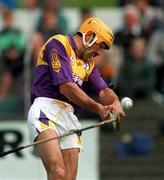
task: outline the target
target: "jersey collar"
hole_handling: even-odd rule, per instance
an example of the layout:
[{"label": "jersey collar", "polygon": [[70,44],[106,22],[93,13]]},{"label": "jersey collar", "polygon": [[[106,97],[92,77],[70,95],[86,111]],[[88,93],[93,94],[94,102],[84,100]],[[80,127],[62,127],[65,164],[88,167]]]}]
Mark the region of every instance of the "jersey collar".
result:
[{"label": "jersey collar", "polygon": [[67,37],[76,55],[76,58],[78,54],[77,53],[77,47],[74,40],[72,35],[68,34]]}]

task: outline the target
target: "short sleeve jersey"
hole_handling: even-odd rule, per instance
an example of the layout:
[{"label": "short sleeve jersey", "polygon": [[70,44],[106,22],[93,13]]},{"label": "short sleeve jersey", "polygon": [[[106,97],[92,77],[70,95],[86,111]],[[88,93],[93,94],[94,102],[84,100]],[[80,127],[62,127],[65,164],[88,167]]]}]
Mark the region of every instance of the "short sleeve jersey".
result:
[{"label": "short sleeve jersey", "polygon": [[88,60],[86,63],[83,59],[79,59],[77,55],[77,48],[75,43],[73,37],[69,35],[65,36],[61,35],[55,35],[46,42],[41,49],[37,61],[36,69],[31,91],[31,97],[32,103],[36,97],[47,97],[56,99],[64,101],[70,103],[74,108],[76,113],[79,111],[79,107],[71,102],[64,96],[59,92],[59,85],[69,82],[76,83],[81,89],[87,93],[89,89],[94,94],[98,94],[102,90],[108,86],[101,77],[96,65],[93,60]]}]

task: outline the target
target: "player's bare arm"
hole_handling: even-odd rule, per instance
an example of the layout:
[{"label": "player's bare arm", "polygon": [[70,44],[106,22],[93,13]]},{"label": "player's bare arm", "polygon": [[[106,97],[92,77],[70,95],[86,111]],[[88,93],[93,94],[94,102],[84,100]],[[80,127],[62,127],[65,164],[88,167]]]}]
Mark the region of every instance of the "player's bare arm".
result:
[{"label": "player's bare arm", "polygon": [[120,116],[122,119],[125,115],[125,114],[123,110],[118,97],[113,90],[109,88],[105,88],[104,90],[100,91],[99,96],[100,102],[104,105],[109,105],[110,111],[113,112],[117,112]]},{"label": "player's bare arm", "polygon": [[73,102],[78,105],[89,109],[99,114],[102,120],[103,120],[107,119],[109,111],[110,110],[108,106],[105,106],[95,101],[91,98],[74,83],[70,82],[69,83],[65,83],[60,85],[59,87],[60,93],[64,95],[66,97]]}]

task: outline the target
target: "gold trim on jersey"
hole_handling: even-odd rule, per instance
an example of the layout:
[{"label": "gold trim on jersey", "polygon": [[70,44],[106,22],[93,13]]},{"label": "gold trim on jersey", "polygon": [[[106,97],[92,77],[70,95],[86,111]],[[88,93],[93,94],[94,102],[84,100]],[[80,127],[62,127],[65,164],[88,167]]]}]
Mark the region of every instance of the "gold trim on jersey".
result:
[{"label": "gold trim on jersey", "polygon": [[44,51],[47,44],[53,39],[54,39],[55,36],[54,36],[50,38],[42,47],[39,53],[39,56],[38,57],[36,66],[43,65],[48,65],[48,64],[44,58],[43,60]]}]

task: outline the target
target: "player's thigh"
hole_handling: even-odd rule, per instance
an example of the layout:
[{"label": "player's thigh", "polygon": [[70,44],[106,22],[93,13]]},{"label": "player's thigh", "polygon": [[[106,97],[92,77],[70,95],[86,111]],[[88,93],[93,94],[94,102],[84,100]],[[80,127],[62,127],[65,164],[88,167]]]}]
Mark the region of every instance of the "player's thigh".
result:
[{"label": "player's thigh", "polygon": [[79,148],[72,148],[68,149],[64,149],[62,150],[62,154],[65,166],[66,172],[67,177],[68,176],[71,176],[76,177],[78,165],[78,164]]},{"label": "player's thigh", "polygon": [[[47,170],[52,169],[52,165],[54,169],[59,167],[64,169],[65,168],[64,165],[63,157],[62,156],[60,147],[58,139],[54,139],[56,140],[52,140],[45,143],[40,144],[36,146],[38,153],[43,162],[44,165]],[[57,133],[52,129],[47,129],[38,135],[36,139],[37,141],[39,140],[48,139],[52,137],[56,137],[57,135]]]}]

